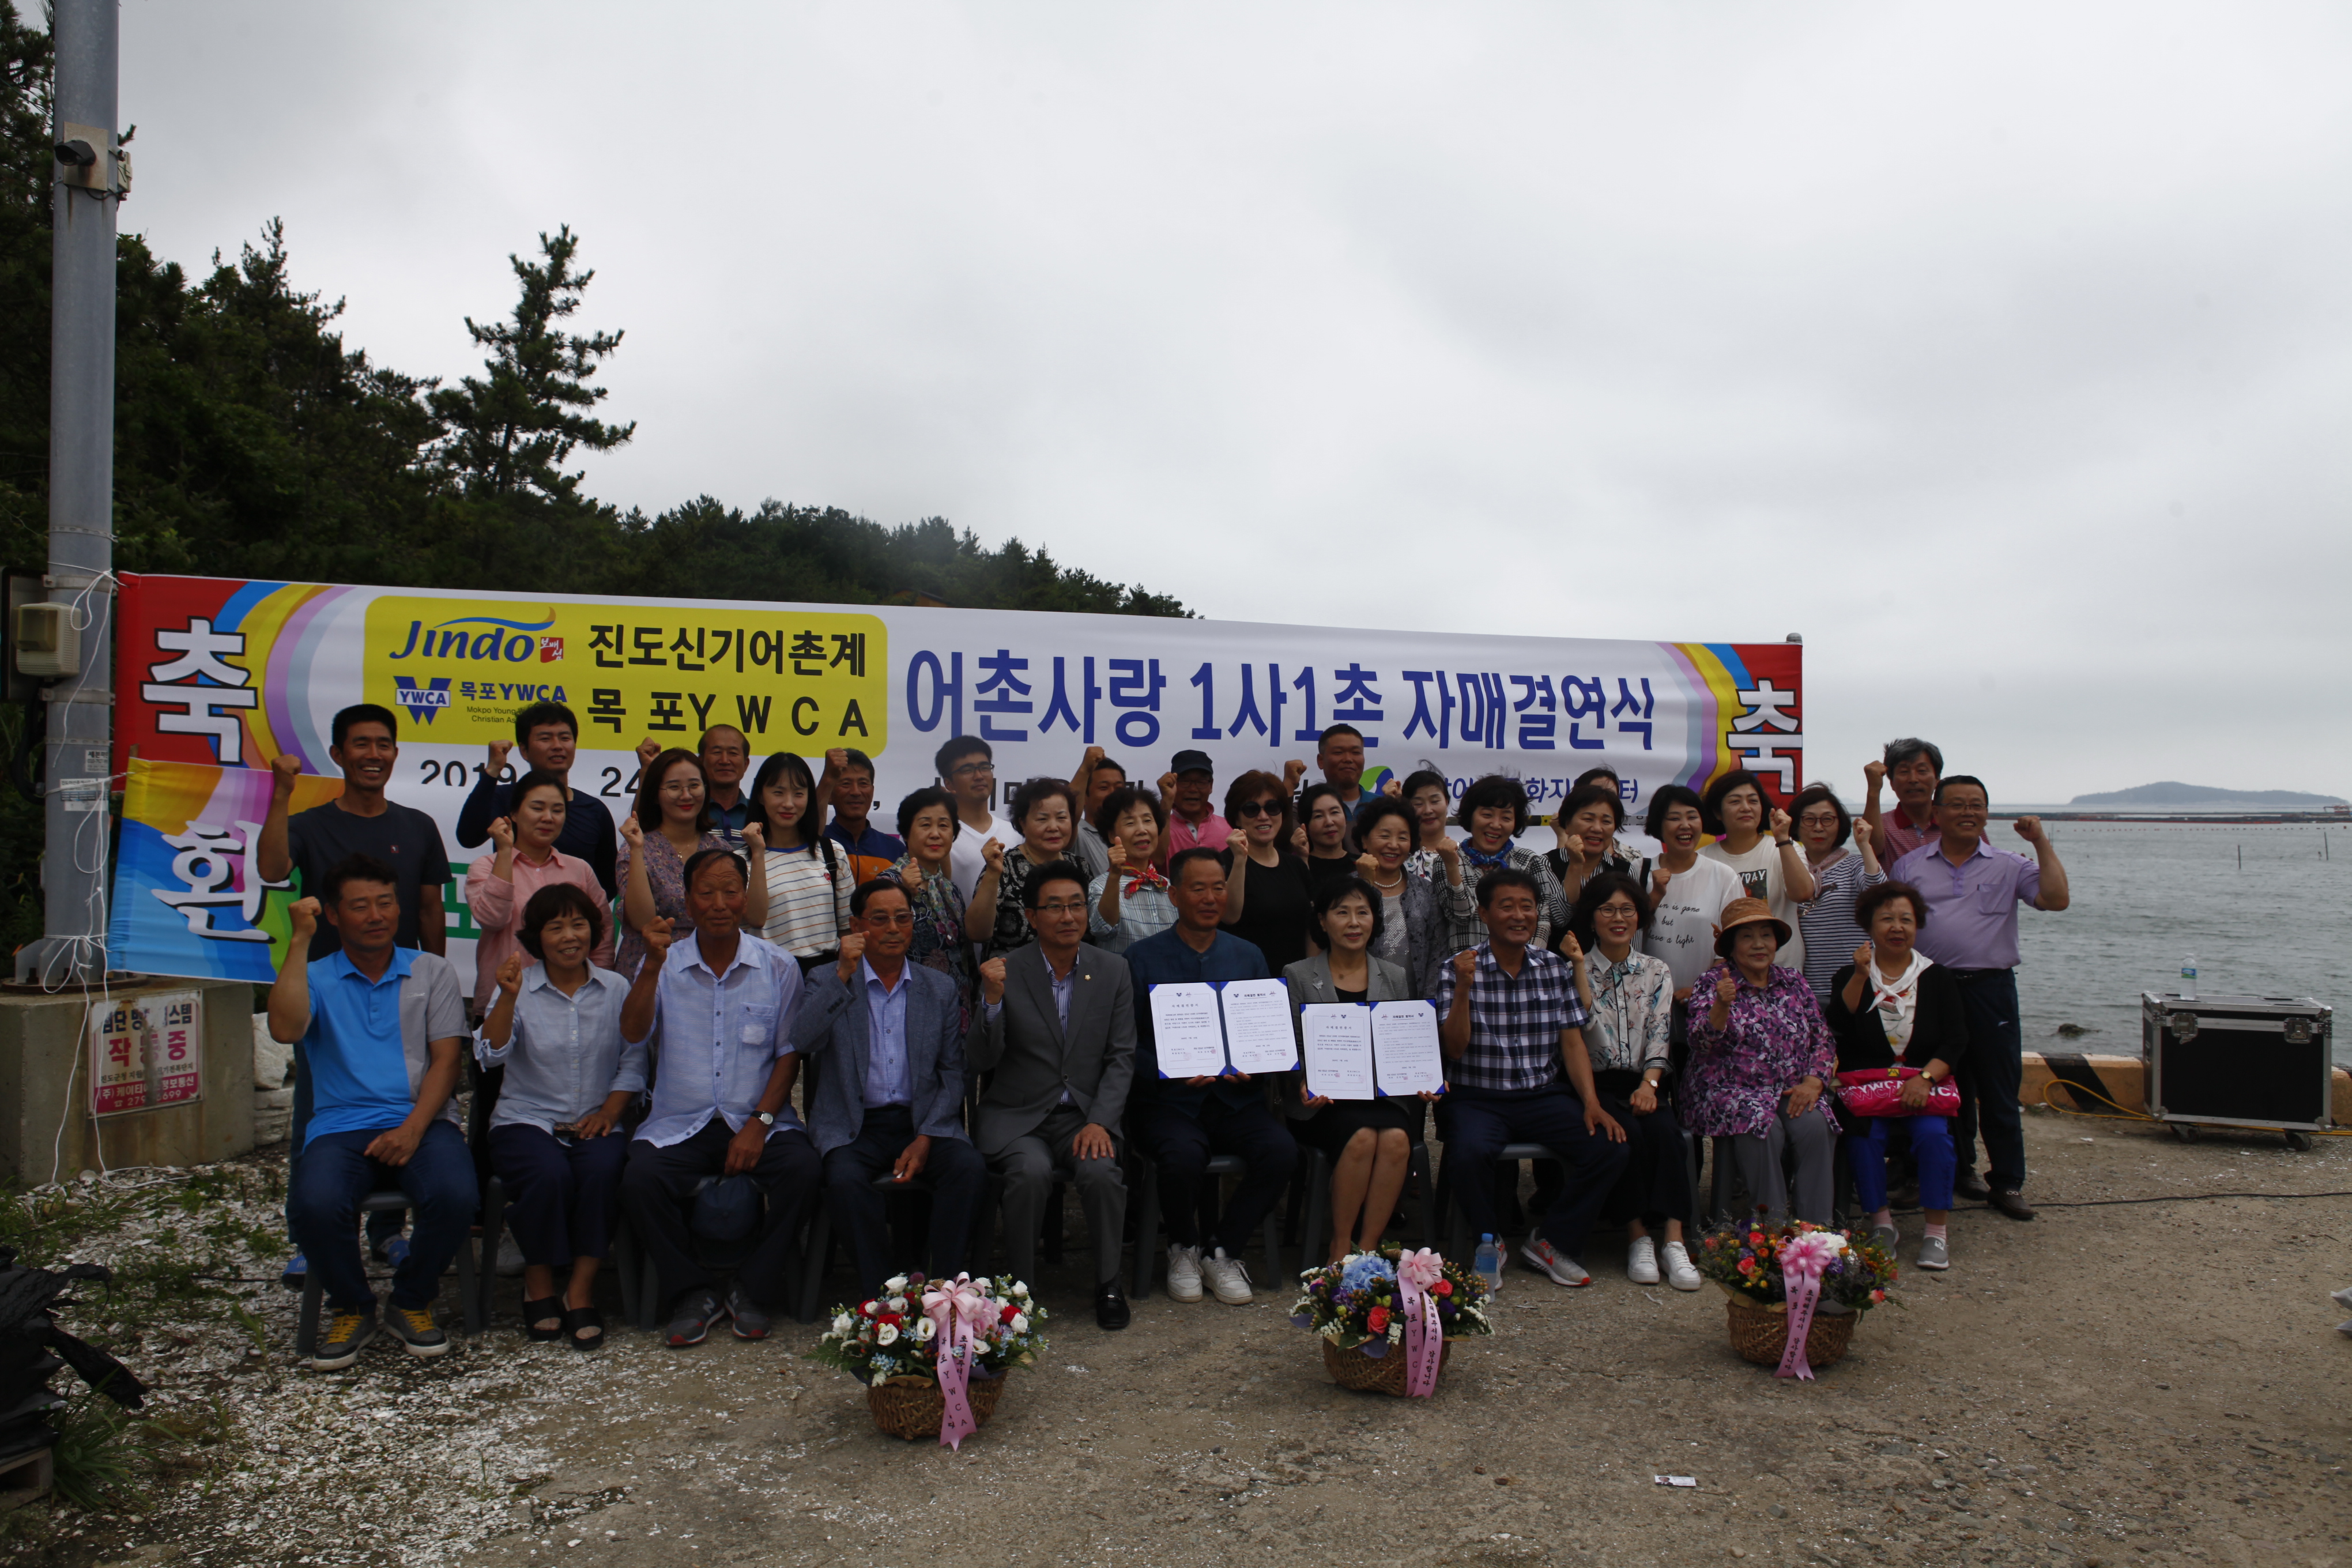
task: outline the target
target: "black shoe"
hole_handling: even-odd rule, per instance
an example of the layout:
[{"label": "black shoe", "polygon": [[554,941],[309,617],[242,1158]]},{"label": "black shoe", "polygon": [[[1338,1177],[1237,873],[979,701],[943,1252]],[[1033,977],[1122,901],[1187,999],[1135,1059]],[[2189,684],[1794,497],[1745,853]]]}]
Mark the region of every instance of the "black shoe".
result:
[{"label": "black shoe", "polygon": [[1115,1278],[1099,1285],[1096,1296],[1095,1309],[1098,1327],[1108,1332],[1126,1329],[1130,1321],[1130,1309],[1118,1279]]},{"label": "black shoe", "polygon": [[1965,1170],[1958,1174],[1954,1183],[1955,1196],[1973,1202],[1989,1202],[1992,1195],[1991,1190],[1985,1181],[1973,1170]]},{"label": "black shoe", "polygon": [[2019,1192],[2012,1190],[1993,1190],[1990,1195],[1990,1205],[2011,1219],[2020,1221],[2032,1221],[2036,1216],[2036,1211],[2025,1203]]}]

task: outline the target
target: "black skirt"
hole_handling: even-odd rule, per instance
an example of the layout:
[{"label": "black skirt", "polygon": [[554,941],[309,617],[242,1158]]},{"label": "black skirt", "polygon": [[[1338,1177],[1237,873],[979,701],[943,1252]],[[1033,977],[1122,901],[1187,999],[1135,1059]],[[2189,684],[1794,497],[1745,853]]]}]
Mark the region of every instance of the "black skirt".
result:
[{"label": "black skirt", "polygon": [[1357,1131],[1369,1128],[1377,1132],[1394,1128],[1418,1140],[1423,1134],[1424,1102],[1417,1098],[1386,1098],[1369,1100],[1340,1100],[1321,1108],[1308,1119],[1291,1122],[1291,1130],[1299,1142],[1318,1150],[1335,1164]]}]

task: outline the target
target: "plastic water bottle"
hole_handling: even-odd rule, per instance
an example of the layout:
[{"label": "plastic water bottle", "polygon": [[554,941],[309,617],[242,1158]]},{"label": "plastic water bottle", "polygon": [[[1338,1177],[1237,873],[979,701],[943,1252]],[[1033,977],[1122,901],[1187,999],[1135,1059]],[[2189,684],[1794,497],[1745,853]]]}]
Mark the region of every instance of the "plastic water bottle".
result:
[{"label": "plastic water bottle", "polygon": [[2180,971],[2179,999],[2185,1001],[2196,1001],[2198,973],[2195,958],[2192,954],[2184,958]]},{"label": "plastic water bottle", "polygon": [[1475,1255],[1474,1269],[1484,1280],[1490,1296],[1498,1292],[1502,1280],[1502,1250],[1494,1233],[1482,1233],[1481,1239]]}]

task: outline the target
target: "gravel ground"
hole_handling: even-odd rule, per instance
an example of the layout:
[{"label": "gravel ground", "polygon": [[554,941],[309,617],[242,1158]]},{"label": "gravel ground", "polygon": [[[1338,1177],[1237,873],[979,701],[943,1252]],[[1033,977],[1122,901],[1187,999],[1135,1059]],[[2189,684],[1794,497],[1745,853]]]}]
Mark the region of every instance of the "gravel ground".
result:
[{"label": "gravel ground", "polygon": [[[1055,1345],[961,1455],[876,1434],[856,1384],[801,1359],[814,1328],[672,1352],[625,1329],[594,1357],[521,1341],[507,1281],[495,1331],[427,1363],[382,1339],[350,1373],[310,1374],[292,1361],[293,1300],[268,1280],[277,1255],[247,1251],[225,1300],[113,1334],[164,1408],[211,1415],[221,1439],[176,1466],[138,1519],[29,1508],[0,1522],[0,1561],[58,1563],[702,1564],[908,1561],[1231,1563],[1310,1551],[1335,1562],[1688,1563],[2339,1563],[2352,1561],[2342,1500],[2352,1425],[2340,1388],[2352,1352],[2326,1293],[2351,1279],[2352,1196],[2075,1205],[2174,1194],[2352,1193],[2352,1149],[2338,1140],[2297,1155],[2268,1139],[2211,1135],[2192,1148],[2137,1129],[2040,1114],[2027,1120],[2041,1222],[2021,1226],[1980,1208],[1956,1216],[1949,1275],[1904,1274],[1905,1309],[1869,1316],[1848,1359],[1809,1384],[1778,1380],[1729,1352],[1720,1295],[1630,1285],[1615,1237],[1594,1244],[1595,1286],[1571,1293],[1522,1269],[1507,1277],[1494,1339],[1460,1344],[1434,1399],[1412,1402],[1338,1390],[1270,1288],[1251,1309],[1141,1301],[1128,1332],[1099,1333],[1076,1274],[1046,1274]],[[76,1254],[118,1263],[152,1246],[173,1181],[140,1172],[82,1191],[131,1194],[141,1213]],[[270,1163],[254,1161],[204,1205],[216,1230],[268,1240]],[[1657,1474],[1696,1477],[1695,1489],[1655,1485]]]}]

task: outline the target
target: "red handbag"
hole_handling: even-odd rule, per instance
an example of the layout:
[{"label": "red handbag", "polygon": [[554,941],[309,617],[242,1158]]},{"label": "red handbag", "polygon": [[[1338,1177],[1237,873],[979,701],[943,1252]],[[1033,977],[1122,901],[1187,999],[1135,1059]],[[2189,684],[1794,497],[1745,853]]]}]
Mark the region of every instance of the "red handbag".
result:
[{"label": "red handbag", "polygon": [[1948,1079],[1932,1086],[1926,1105],[1914,1111],[1901,1101],[1902,1084],[1906,1079],[1920,1076],[1920,1069],[1896,1064],[1885,1068],[1839,1073],[1839,1106],[1859,1117],[1958,1116],[1961,1104],[1956,1086]]}]

